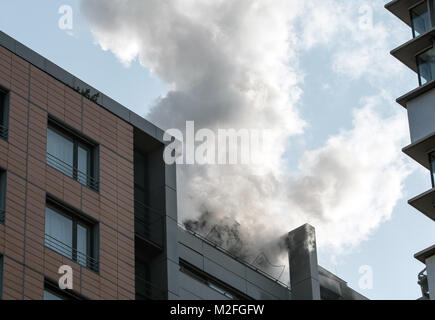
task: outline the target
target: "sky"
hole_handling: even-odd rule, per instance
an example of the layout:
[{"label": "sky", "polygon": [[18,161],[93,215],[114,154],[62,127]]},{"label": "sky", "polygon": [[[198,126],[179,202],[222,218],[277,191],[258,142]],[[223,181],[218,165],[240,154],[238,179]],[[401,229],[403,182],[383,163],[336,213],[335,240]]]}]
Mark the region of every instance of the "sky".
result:
[{"label": "sky", "polygon": [[[410,142],[405,109],[395,103],[394,99],[418,86],[417,76],[389,55],[389,51],[411,38],[410,29],[382,7],[388,1],[376,0],[341,1],[337,0],[307,1],[265,1],[243,0],[238,7],[230,1],[218,1],[218,10],[212,5],[197,6],[196,0],[174,1],[175,5],[162,8],[157,1],[115,1],[113,6],[97,1],[46,1],[41,3],[17,0],[5,3],[0,15],[0,29],[137,113],[164,127],[176,126],[186,119],[214,128],[218,125],[209,119],[218,119],[227,126],[273,125],[278,128],[276,145],[267,170],[274,179],[260,178],[256,181],[265,197],[264,204],[252,204],[254,195],[247,196],[250,207],[230,202],[226,214],[256,230],[269,216],[260,211],[270,207],[284,213],[275,215],[277,223],[285,228],[308,221],[317,227],[319,247],[319,264],[348,282],[350,286],[371,299],[416,299],[421,295],[416,276],[425,267],[412,256],[434,243],[435,228],[433,222],[407,204],[407,200],[430,188],[430,175],[399,151]],[[199,182],[205,196],[187,182],[186,192],[179,189],[179,206],[181,214],[187,210],[183,198],[193,191],[208,208],[220,209],[218,204],[229,195],[221,191],[228,182],[225,175],[239,177],[239,188],[225,188],[240,198],[253,187],[247,180],[256,173],[250,168],[234,168],[225,173],[220,169],[208,168],[200,171],[186,170],[182,179]],[[71,6],[73,14],[72,30],[59,28],[60,9],[64,5]],[[365,265],[372,269],[373,282],[369,289],[360,284]],[[228,109],[220,108],[208,100],[228,103]],[[272,224],[265,234],[272,233],[281,226]],[[227,83],[242,83],[236,90]],[[287,208],[298,218],[288,218]],[[255,218],[239,211],[255,212]],[[247,112],[253,103],[256,113]]]}]

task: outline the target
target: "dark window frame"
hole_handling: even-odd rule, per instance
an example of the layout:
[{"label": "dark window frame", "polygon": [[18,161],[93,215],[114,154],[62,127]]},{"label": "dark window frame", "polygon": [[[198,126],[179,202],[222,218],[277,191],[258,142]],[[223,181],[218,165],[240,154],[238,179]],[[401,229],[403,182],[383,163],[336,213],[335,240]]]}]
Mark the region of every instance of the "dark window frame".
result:
[{"label": "dark window frame", "polygon": [[[71,178],[76,181],[94,191],[99,192],[99,144],[92,140],[84,136],[79,132],[50,115],[48,116],[47,133],[49,129],[69,140],[73,143],[73,155],[72,176]],[[78,153],[79,147],[88,151],[89,156],[87,160],[88,162],[88,173],[86,173],[86,183],[81,182],[80,178],[78,175]],[[66,175],[66,174],[53,165],[46,163],[50,166]],[[47,155],[48,153],[48,145],[47,147]]]},{"label": "dark window frame", "polygon": [[7,171],[0,167],[0,224],[4,224],[6,219],[6,202],[7,182]]},{"label": "dark window frame", "polygon": [[6,140],[7,141],[8,140],[9,126],[9,119],[10,97],[10,91],[0,86],[0,139]]},{"label": "dark window frame", "polygon": [[[72,257],[68,258],[84,267],[97,273],[99,273],[99,226],[98,222],[91,218],[65,204],[61,201],[52,196],[47,196],[45,208],[48,208],[65,217],[72,221],[72,233],[73,237],[72,242]],[[88,252],[87,257],[90,257],[95,262],[90,263],[86,260],[86,266],[79,263],[79,259],[77,257],[77,226],[79,225],[85,226],[88,230],[87,239],[87,248]],[[63,254],[49,247],[48,248],[64,256]]]}]

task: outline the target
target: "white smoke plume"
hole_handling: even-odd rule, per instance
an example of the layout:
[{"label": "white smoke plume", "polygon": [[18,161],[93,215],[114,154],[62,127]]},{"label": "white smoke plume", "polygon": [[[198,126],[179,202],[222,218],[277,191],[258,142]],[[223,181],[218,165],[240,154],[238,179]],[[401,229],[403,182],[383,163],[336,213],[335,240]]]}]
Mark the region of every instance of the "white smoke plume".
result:
[{"label": "white smoke plume", "polygon": [[[319,246],[329,246],[338,252],[357,245],[383,222],[389,219],[396,203],[402,195],[402,183],[410,172],[399,149],[406,144],[407,127],[403,114],[393,114],[386,117],[375,111],[383,104],[391,105],[391,109],[399,109],[385,93],[348,106],[354,109],[353,128],[328,139],[322,148],[306,152],[300,162],[299,175],[292,176],[285,172],[285,152],[291,154],[291,138],[304,132],[307,124],[299,115],[304,70],[299,60],[303,53],[319,46],[336,46],[338,51],[331,55],[331,71],[354,77],[379,75],[379,64],[393,77],[398,75],[397,66],[387,58],[391,37],[387,37],[387,27],[379,23],[371,26],[368,18],[363,30],[356,28],[361,6],[383,10],[384,1],[302,0],[211,0],[116,0],[112,1],[82,0],[82,10],[90,23],[95,40],[103,50],[110,50],[126,65],[136,59],[156,76],[171,85],[170,91],[158,101],[147,117],[163,128],[184,128],[186,120],[194,120],[196,128],[238,128],[274,129],[275,143],[269,147],[266,163],[262,167],[238,166],[195,166],[179,168],[179,220],[194,219],[189,223],[197,230],[205,227],[208,234],[215,225],[232,227],[237,222],[236,234],[243,244],[244,258],[253,260],[258,252],[271,249],[271,242],[280,243],[281,236],[307,222],[316,227]],[[331,44],[334,37],[340,41]]]}]

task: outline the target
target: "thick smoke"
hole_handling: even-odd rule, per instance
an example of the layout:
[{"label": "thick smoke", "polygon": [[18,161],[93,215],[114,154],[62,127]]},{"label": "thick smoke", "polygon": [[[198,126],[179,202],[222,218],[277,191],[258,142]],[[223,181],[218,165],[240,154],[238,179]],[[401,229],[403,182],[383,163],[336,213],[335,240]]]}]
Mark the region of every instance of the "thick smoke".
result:
[{"label": "thick smoke", "polygon": [[[388,44],[372,40],[386,34],[383,24],[355,31],[355,21],[359,6],[376,4],[381,10],[382,1],[350,1],[244,0],[173,0],[118,0],[112,1],[82,0],[82,10],[88,18],[96,41],[105,50],[110,50],[126,65],[135,59],[171,86],[170,91],[158,101],[147,117],[163,128],[185,128],[185,120],[194,120],[196,128],[273,129],[274,143],[268,146],[266,160],[262,166],[180,166],[178,179],[179,215],[188,228],[210,238],[243,259],[254,261],[263,254],[270,264],[279,264],[287,259],[281,237],[291,230],[307,222],[316,226],[319,245],[328,246],[338,251],[356,245],[367,237],[381,223],[389,218],[396,203],[401,196],[401,184],[409,172],[400,153],[400,146],[405,144],[406,123],[401,115],[382,117],[374,110],[384,104],[391,104],[392,98],[381,95],[367,99],[348,107],[357,109],[354,113],[353,128],[328,139],[323,147],[305,153],[296,176],[286,174],[284,154],[291,154],[291,138],[304,132],[306,124],[299,114],[303,70],[299,64],[299,58],[304,51],[323,44],[331,45],[331,38],[346,40],[362,52],[352,52],[352,57],[360,57],[364,62],[362,70],[348,61],[342,51],[333,55],[347,62],[340,68],[335,57],[331,63],[335,71],[359,77],[364,76],[372,58],[387,56]],[[384,72],[394,71],[395,66],[389,68],[389,60],[383,60]]]}]

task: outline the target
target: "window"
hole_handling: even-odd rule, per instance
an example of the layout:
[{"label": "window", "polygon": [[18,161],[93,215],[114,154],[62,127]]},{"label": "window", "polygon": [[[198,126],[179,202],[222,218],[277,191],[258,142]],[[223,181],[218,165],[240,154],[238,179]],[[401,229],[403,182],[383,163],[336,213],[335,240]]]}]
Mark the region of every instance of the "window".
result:
[{"label": "window", "polygon": [[44,283],[43,300],[56,300],[54,301],[61,300],[85,300],[85,298],[83,297],[71,290],[65,289],[67,290],[61,290],[55,282],[50,280],[46,279]]},{"label": "window", "polygon": [[98,165],[97,160],[97,149],[96,145],[86,139],[80,137],[72,131],[64,128],[50,119],[47,131],[47,164],[80,183],[98,191],[98,186],[97,169]]},{"label": "window", "polygon": [[435,49],[433,48],[429,48],[431,49],[425,51],[417,56],[417,61],[419,80],[419,84],[422,85],[434,79],[435,75]]},{"label": "window", "polygon": [[8,135],[8,131],[9,105],[9,95],[7,91],[1,88],[0,89],[0,138],[5,139],[7,139]]},{"label": "window", "polygon": [[429,11],[428,0],[427,2],[426,0],[411,9],[410,10],[411,18],[411,22],[413,34],[413,37],[416,37],[424,33],[430,29],[431,27],[431,20]]},{"label": "window", "polygon": [[429,160],[431,173],[431,177],[432,187],[435,188],[435,152],[431,152],[433,153],[429,154]]},{"label": "window", "polygon": [[0,224],[3,224],[5,221],[5,217],[6,199],[6,171],[5,171],[0,168]]},{"label": "window", "polygon": [[50,200],[47,203],[45,215],[45,246],[74,261],[85,267],[89,268],[94,271],[98,272],[98,262],[96,258],[96,246],[97,236],[96,238],[97,229],[96,224],[89,221],[84,218],[78,217],[75,213],[61,205]]}]

